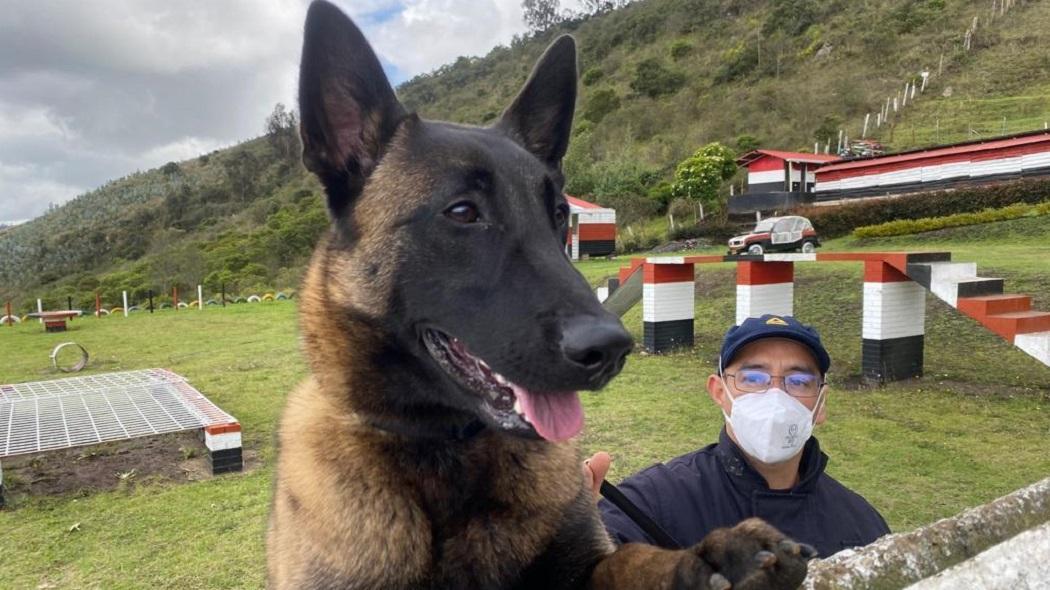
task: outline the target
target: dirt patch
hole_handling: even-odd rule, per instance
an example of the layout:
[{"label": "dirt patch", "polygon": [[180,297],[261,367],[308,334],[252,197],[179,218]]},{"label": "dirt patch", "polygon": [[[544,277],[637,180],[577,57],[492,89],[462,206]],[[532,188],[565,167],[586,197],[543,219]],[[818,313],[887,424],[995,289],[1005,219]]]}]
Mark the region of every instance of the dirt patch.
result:
[{"label": "dirt patch", "polygon": [[[200,481],[212,477],[207,456],[208,452],[197,430],[128,440],[4,459],[2,463],[5,492],[8,507],[17,506],[20,500],[31,497],[69,494],[83,496],[96,492],[131,487],[143,483]],[[254,468],[260,463],[256,452],[245,449],[243,455],[245,472]]]}]

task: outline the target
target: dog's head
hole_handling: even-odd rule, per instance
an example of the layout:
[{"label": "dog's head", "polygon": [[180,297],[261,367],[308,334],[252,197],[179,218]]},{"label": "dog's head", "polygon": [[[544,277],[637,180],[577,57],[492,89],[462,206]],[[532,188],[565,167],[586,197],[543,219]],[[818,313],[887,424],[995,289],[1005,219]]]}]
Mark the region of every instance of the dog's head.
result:
[{"label": "dog's head", "polygon": [[633,342],[616,317],[603,310],[589,287],[564,254],[569,211],[562,189],[561,161],[568,145],[576,94],[576,53],[573,39],[565,35],[550,45],[521,91],[494,126],[483,128],[422,120],[401,106],[366,39],[349,19],[329,3],[314,2],[307,17],[300,78],[301,133],[306,166],[320,178],[326,190],[334,233],[313,265],[325,267],[312,287],[323,291],[325,321],[353,318],[346,326],[366,326],[386,343],[368,361],[390,368],[383,380],[397,383],[395,400],[382,400],[406,413],[444,415],[445,409],[481,418],[490,426],[514,434],[563,440],[577,434],[583,421],[576,389],[599,389],[620,371]]}]

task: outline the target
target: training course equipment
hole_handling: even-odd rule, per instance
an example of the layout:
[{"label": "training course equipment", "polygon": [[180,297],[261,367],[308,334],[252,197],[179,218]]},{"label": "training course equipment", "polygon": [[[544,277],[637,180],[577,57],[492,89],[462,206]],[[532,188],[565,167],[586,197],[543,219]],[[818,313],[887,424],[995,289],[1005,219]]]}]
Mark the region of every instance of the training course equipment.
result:
[{"label": "training course equipment", "polygon": [[28,317],[41,319],[45,327],[45,332],[63,332],[67,330],[66,322],[74,317],[78,317],[83,313],[79,310],[64,310],[60,311],[40,311],[28,314]]},{"label": "training course equipment", "polygon": [[[183,377],[165,369],[139,370],[6,385],[0,385],[0,460],[15,456],[128,439],[191,430],[202,430],[213,474],[242,470],[241,427],[237,420],[210,401]],[[0,497],[2,497],[2,471],[0,471]]]}]

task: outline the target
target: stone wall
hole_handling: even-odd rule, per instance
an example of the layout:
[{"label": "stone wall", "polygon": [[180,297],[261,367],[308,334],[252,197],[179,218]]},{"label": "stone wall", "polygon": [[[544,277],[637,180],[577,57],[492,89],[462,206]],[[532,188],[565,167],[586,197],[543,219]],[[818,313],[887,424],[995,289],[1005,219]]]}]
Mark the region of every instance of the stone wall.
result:
[{"label": "stone wall", "polygon": [[1017,589],[1050,587],[1050,477],[991,502],[910,532],[888,535],[865,547],[841,552],[826,559],[810,563],[810,573],[802,587],[807,590],[891,590],[913,586],[917,590],[935,590],[963,588],[1006,588]]}]

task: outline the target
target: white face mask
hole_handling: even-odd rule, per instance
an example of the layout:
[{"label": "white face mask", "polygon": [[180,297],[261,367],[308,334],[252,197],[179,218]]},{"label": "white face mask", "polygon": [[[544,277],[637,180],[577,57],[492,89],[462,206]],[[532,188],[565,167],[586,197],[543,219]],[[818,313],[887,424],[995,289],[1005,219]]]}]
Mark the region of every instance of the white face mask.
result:
[{"label": "white face mask", "polygon": [[813,411],[781,389],[771,388],[764,393],[742,395],[734,399],[723,379],[723,385],[732,402],[731,413],[724,417],[732,427],[736,441],[747,454],[766,464],[775,464],[788,460],[800,451],[812,434],[814,411],[819,407],[824,391],[820,392]]}]

